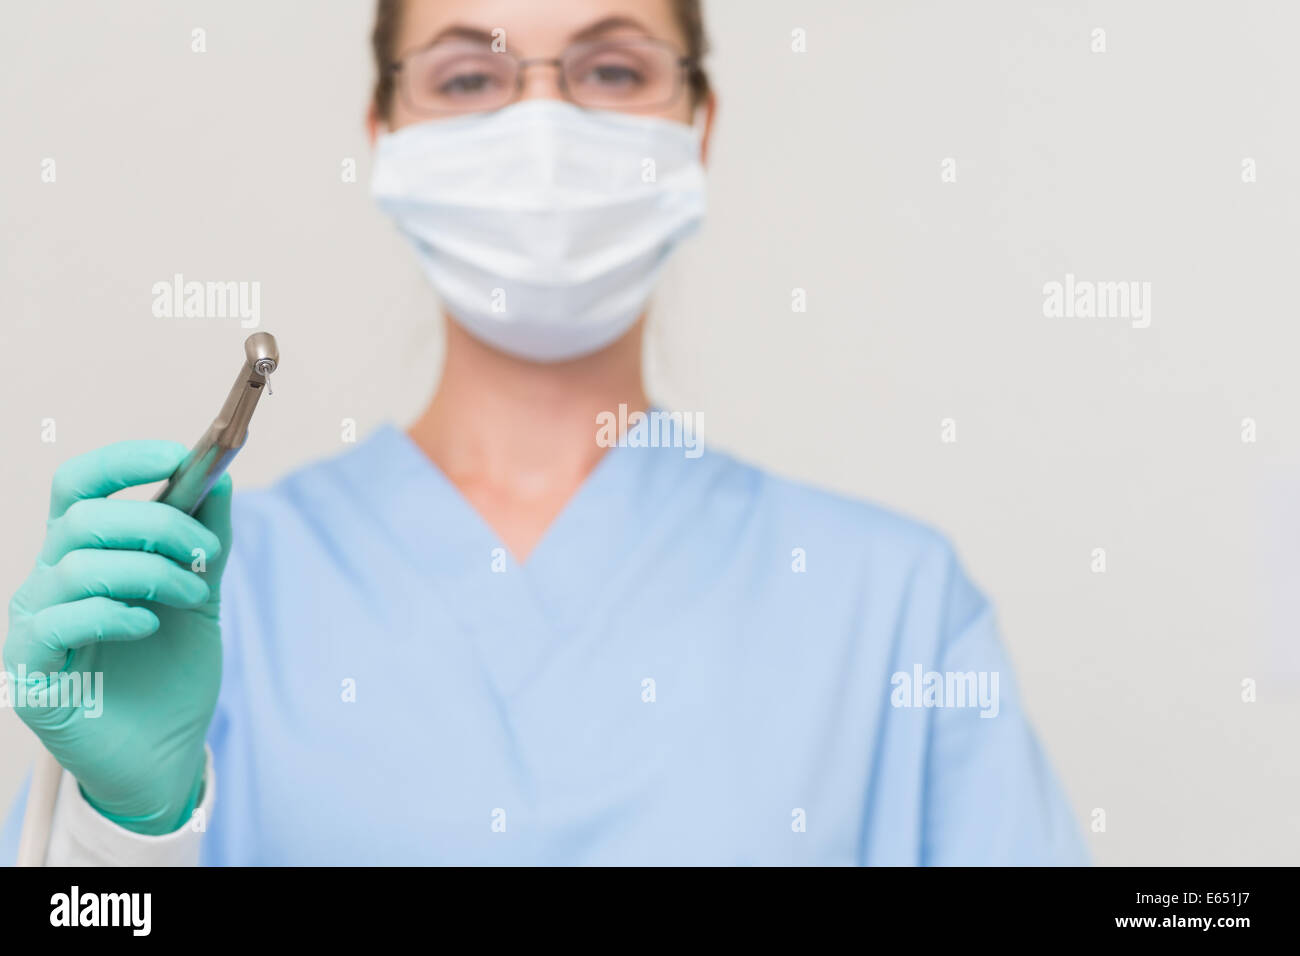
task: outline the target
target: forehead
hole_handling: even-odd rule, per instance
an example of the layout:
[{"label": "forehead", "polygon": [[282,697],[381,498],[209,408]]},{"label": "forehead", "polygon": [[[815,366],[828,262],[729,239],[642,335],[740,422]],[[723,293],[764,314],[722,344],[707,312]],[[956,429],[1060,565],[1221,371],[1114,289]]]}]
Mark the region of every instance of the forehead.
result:
[{"label": "forehead", "polygon": [[490,35],[497,30],[504,30],[507,47],[518,56],[527,57],[555,55],[586,30],[604,21],[625,20],[638,26],[627,25],[617,28],[625,32],[641,32],[685,47],[686,40],[674,12],[674,0],[406,0],[397,47],[398,54],[425,45],[444,31],[453,28],[467,28]]}]

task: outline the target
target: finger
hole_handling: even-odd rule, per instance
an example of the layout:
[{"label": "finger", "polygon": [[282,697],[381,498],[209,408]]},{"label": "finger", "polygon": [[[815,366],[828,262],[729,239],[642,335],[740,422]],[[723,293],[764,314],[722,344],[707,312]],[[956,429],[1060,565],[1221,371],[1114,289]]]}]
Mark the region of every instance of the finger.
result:
[{"label": "finger", "polygon": [[137,640],[155,633],[160,625],[157,616],[147,608],[135,607],[104,597],[92,597],[46,608],[38,613],[28,617],[17,627],[10,643],[6,645],[6,667],[15,673],[19,664],[29,674],[33,672],[51,673],[61,670],[65,665],[69,652],[96,642]]},{"label": "finger", "polygon": [[50,518],[60,517],[74,501],[89,498],[105,497],[124,488],[166,479],[175,471],[187,452],[182,444],[166,441],[145,440],[121,442],[103,447],[68,460],[56,470],[51,487]]},{"label": "finger", "polygon": [[183,564],[190,564],[195,548],[201,549],[208,560],[223,549],[219,537],[198,521],[175,508],[158,502],[92,498],[76,501],[58,518],[50,522],[40,558],[44,564],[53,565],[71,551],[86,548],[137,550],[161,554]]},{"label": "finger", "polygon": [[138,551],[80,549],[69,552],[54,566],[35,571],[33,606],[43,608],[96,596],[112,597],[121,600],[147,600],[178,608],[194,608],[204,605],[210,597],[209,587],[202,577],[159,555]]}]

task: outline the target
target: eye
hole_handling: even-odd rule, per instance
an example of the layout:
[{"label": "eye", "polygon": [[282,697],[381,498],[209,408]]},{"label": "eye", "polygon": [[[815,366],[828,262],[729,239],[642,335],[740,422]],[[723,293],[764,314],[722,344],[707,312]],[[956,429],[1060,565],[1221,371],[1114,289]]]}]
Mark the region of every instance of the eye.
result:
[{"label": "eye", "polygon": [[496,82],[496,77],[482,72],[459,74],[443,81],[438,87],[438,94],[445,96],[460,96],[481,94],[493,88]]},{"label": "eye", "polygon": [[417,100],[442,109],[456,109],[466,105],[475,105],[498,94],[508,85],[512,84],[511,61],[504,57],[454,48],[448,49],[436,47],[413,59],[409,74],[410,89]]},{"label": "eye", "polygon": [[600,64],[591,68],[583,82],[593,82],[603,87],[614,88],[634,87],[643,84],[645,80],[644,75],[638,70],[628,65],[616,64]]}]

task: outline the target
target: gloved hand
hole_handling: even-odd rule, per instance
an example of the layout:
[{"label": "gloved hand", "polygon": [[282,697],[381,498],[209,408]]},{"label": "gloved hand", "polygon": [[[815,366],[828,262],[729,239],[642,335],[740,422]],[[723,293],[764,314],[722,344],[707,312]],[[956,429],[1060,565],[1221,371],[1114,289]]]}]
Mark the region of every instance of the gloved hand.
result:
[{"label": "gloved hand", "polygon": [[[138,833],[163,834],[180,828],[199,801],[205,762],[204,741],[220,687],[219,585],[230,544],[231,482],[223,475],[194,518],[165,503],[107,498],[114,491],[167,478],[186,455],[186,447],[173,442],[131,441],[111,445],[69,460],[54,475],[46,539],[34,569],[10,602],[9,629],[3,652],[19,717],[33,729],[60,764],[76,777],[87,800],[106,817]],[[33,690],[70,689],[59,675],[83,674],[81,700],[56,706],[31,706]],[[102,674],[102,701],[94,698],[95,684],[83,675]],[[28,700],[18,705],[25,686]]]}]

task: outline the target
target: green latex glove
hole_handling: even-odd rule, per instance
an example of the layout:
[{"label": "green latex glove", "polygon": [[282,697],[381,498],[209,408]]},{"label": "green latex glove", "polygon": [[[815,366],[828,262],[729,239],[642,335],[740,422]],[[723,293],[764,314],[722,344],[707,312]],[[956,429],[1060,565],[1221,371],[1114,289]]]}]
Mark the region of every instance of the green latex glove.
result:
[{"label": "green latex glove", "polygon": [[59,762],[76,777],[87,800],[107,818],[141,834],[168,834],[186,823],[200,799],[205,761],[204,739],[215,708],[221,678],[219,584],[230,545],[231,479],[223,475],[194,517],[163,503],[106,498],[115,491],[168,478],[188,451],[177,442],[133,441],[110,445],[65,462],[54,475],[46,539],[35,568],[10,602],[9,629],[2,656],[15,695],[67,685],[57,674],[102,674],[102,701],[83,694],[74,706],[63,700],[56,706],[15,706],[18,714]]}]

